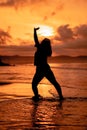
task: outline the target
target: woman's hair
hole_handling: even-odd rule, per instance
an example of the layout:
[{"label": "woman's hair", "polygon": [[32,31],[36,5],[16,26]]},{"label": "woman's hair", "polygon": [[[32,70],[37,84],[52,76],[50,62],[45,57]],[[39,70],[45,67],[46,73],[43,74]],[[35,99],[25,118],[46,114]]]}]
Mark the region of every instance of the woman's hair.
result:
[{"label": "woman's hair", "polygon": [[41,43],[41,49],[47,56],[51,56],[52,53],[51,44],[50,40],[47,38],[45,38]]}]

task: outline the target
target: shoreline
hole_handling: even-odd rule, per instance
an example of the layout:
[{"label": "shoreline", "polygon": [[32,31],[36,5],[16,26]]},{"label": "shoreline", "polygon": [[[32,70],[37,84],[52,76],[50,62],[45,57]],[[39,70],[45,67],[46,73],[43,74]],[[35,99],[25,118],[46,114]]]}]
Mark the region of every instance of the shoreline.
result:
[{"label": "shoreline", "polygon": [[[12,96],[12,99],[27,97],[32,98],[34,95],[32,90],[32,86],[31,83],[18,83],[4,82],[0,82],[0,98],[2,98],[2,96],[6,98],[7,96],[7,98],[9,97],[11,98]],[[75,87],[75,88],[68,86],[63,86],[61,87],[63,94],[64,98],[73,100],[76,99],[80,100],[87,99],[87,91],[83,91],[83,89],[81,88]],[[52,86],[54,85],[48,84],[41,84],[41,82],[38,86],[38,90],[40,95],[45,98],[56,98],[54,99],[58,98],[58,95],[54,87]],[[84,89],[86,90],[85,87]]]}]

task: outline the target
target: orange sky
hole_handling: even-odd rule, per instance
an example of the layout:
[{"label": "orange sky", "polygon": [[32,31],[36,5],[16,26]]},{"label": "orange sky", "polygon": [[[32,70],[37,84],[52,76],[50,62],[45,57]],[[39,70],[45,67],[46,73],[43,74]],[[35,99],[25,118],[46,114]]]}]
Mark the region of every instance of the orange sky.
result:
[{"label": "orange sky", "polygon": [[[33,28],[36,26],[41,26],[39,27],[45,26],[52,29],[53,30],[52,35],[50,38],[52,42],[53,51],[53,55],[87,55],[87,6],[87,0],[38,0],[0,0],[0,18],[1,16],[0,23],[0,35],[2,35],[4,31],[7,36],[6,41],[3,46],[3,43],[0,43],[0,55],[5,54],[12,55],[16,54],[23,55],[30,55],[33,53],[31,53],[33,49]],[[41,34],[39,31],[39,38],[45,38],[40,35]],[[8,39],[8,35],[12,36],[10,37],[12,38]],[[28,51],[29,48],[29,53]],[[17,51],[14,50],[19,50]]]}]

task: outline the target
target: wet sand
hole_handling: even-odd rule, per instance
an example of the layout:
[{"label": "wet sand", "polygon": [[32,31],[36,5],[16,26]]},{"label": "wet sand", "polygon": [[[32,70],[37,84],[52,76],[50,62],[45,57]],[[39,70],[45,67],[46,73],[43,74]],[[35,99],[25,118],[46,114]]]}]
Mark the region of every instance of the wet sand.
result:
[{"label": "wet sand", "polygon": [[[36,130],[41,129],[46,130],[46,129],[65,130],[86,130],[87,128],[87,100],[86,93],[84,94],[82,93],[78,94],[78,92],[71,88],[63,88],[62,87],[65,99],[65,100],[61,102],[57,99],[57,94],[55,90],[51,90],[53,89],[51,85],[43,85],[39,87],[39,91],[40,93],[43,97],[43,99],[37,102],[33,101],[32,98],[33,94],[31,88],[31,84],[20,84],[16,83],[14,84],[8,84],[0,85],[0,130],[27,130],[31,129]],[[49,90],[50,90],[55,94],[55,98],[54,96],[50,94]],[[71,94],[72,92],[72,96]]]}]

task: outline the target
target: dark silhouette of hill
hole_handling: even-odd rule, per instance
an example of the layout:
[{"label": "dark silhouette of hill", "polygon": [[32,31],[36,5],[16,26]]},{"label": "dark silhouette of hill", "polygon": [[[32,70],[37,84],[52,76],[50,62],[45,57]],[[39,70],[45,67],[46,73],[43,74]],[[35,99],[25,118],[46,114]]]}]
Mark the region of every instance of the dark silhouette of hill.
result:
[{"label": "dark silhouette of hill", "polygon": [[[87,56],[75,56],[77,57],[67,56],[62,55],[58,56],[54,56],[48,59],[48,62],[51,63],[67,63],[71,62],[74,63],[72,62],[77,63],[81,63],[79,62],[83,63],[87,63]],[[33,56],[23,56],[15,55],[13,56],[0,56],[0,59],[4,60],[2,61],[9,64],[33,64],[34,58]]]},{"label": "dark silhouette of hill", "polygon": [[27,64],[31,63],[32,65],[33,61],[33,57],[31,56],[23,56],[15,55],[13,56],[0,56],[0,57],[3,61],[4,62],[11,64]]},{"label": "dark silhouette of hill", "polygon": [[73,56],[60,55],[61,56],[57,56],[51,57],[53,58],[48,60],[51,62],[58,62],[56,63],[60,62],[58,63],[63,62],[61,63],[66,62],[64,63],[71,62],[77,62],[75,63],[82,62],[87,62],[87,56],[81,56],[71,57]]}]

